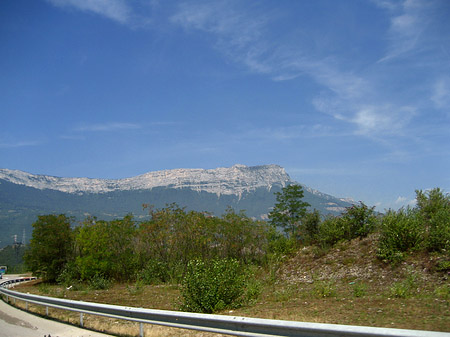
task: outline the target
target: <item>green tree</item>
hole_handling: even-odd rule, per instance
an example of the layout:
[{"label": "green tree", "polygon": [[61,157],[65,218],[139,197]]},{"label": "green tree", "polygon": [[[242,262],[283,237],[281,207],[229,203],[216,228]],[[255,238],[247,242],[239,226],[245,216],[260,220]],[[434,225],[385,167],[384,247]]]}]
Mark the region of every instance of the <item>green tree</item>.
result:
[{"label": "green tree", "polygon": [[218,246],[222,252],[220,256],[224,258],[234,258],[246,263],[253,262],[261,262],[263,258],[263,252],[267,251],[267,241],[268,227],[266,223],[255,221],[247,216],[243,210],[237,213],[231,208],[228,208],[222,218],[217,220],[220,225],[218,233],[219,235],[218,241]]},{"label": "green tree", "polygon": [[360,202],[360,205],[354,205],[345,209],[347,210],[343,213],[342,218],[345,224],[346,232],[347,230],[346,237],[348,240],[358,237],[366,237],[369,233],[373,232],[377,224],[377,218],[374,211],[375,207],[369,207],[362,202]]},{"label": "green tree", "polygon": [[73,249],[73,238],[71,226],[71,219],[62,214],[58,215],[48,215],[38,216],[38,220],[33,225],[33,231],[29,246],[25,254],[24,259],[28,269],[32,271],[34,275],[42,276],[44,280],[52,282],[56,280],[62,270],[71,257]]},{"label": "green tree", "polygon": [[307,212],[306,214],[302,220],[302,226],[301,231],[302,239],[305,243],[309,244],[313,243],[317,241],[317,236],[319,232],[319,226],[321,222],[321,219],[320,214],[318,210],[315,210],[311,212]]},{"label": "green tree", "polygon": [[425,192],[416,189],[416,197],[418,214],[425,228],[425,232],[427,233],[426,244],[428,251],[450,251],[450,195],[445,193],[439,188],[435,188]]},{"label": "green tree", "polygon": [[[162,209],[150,209],[151,220],[140,223],[137,237],[136,248],[145,279],[153,279],[149,272],[154,271],[155,278],[160,280],[168,278],[177,282],[185,273],[189,261],[199,259],[203,261],[207,261],[219,258],[234,258],[247,263],[253,262],[258,263],[263,261],[264,253],[267,249],[267,235],[268,227],[265,223],[256,221],[246,216],[243,211],[236,213],[233,209],[229,208],[222,217],[215,217],[208,213],[192,211],[187,212],[173,203]],[[164,268],[166,272],[162,272]]]},{"label": "green tree", "polygon": [[136,230],[132,215],[128,215],[121,219],[112,220],[110,222],[98,220],[94,218],[89,218],[85,220],[82,227],[78,228],[76,238],[76,246],[78,251],[78,255],[75,260],[75,265],[80,276],[84,280],[89,279],[97,275],[118,280],[123,280],[130,276],[132,276],[137,263],[134,254],[134,245]]},{"label": "green tree", "polygon": [[275,192],[277,202],[272,210],[269,214],[269,220],[272,226],[283,228],[286,233],[292,236],[295,236],[302,219],[305,215],[310,204],[301,200],[304,196],[302,187],[297,184],[293,184],[287,186],[282,189],[282,192]]}]

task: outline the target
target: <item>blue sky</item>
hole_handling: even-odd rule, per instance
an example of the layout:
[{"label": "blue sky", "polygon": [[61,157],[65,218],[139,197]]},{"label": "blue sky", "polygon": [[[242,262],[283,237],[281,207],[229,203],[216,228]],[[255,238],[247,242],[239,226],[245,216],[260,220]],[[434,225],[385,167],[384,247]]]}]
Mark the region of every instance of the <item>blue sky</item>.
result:
[{"label": "blue sky", "polygon": [[279,164],[298,182],[339,197],[351,197],[382,209],[402,207],[414,199],[416,189],[440,188],[450,191],[450,0],[410,0],[404,1],[376,0],[259,1],[57,0],[5,0],[0,3],[0,167],[63,177],[120,178],[135,176],[150,171],[179,168],[206,168],[227,167],[237,163],[248,165]]}]

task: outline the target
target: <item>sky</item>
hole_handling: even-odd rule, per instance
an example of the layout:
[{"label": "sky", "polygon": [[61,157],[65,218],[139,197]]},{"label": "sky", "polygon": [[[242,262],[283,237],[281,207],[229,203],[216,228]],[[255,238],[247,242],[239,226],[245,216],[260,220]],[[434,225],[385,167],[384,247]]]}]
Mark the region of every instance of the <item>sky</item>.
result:
[{"label": "sky", "polygon": [[1,0],[0,5],[0,167],[60,177],[126,178],[152,171],[182,168],[212,169],[240,164],[249,165],[280,164],[295,181],[337,197],[348,197],[383,210],[405,206],[414,201],[416,189],[424,190],[437,187],[450,192],[450,0],[314,0],[209,1],[131,0]]}]

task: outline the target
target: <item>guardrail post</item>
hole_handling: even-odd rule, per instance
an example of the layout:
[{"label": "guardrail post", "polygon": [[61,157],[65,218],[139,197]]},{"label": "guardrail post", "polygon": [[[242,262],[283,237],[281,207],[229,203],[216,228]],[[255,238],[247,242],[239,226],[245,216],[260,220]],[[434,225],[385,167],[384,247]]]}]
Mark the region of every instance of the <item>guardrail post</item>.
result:
[{"label": "guardrail post", "polygon": [[83,314],[81,311],[80,316],[80,326],[83,327]]},{"label": "guardrail post", "polygon": [[142,323],[140,323],[140,337],[144,337],[144,324]]},{"label": "guardrail post", "polygon": [[48,316],[48,310],[49,310],[47,305],[46,308],[46,316]]}]

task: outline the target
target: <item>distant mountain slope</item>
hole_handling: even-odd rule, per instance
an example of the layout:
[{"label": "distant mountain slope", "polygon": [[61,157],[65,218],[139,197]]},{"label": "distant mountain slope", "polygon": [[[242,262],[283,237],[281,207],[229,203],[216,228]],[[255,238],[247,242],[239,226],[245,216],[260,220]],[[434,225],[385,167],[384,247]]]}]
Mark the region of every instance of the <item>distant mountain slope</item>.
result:
[{"label": "distant mountain slope", "polygon": [[[16,170],[0,169],[0,247],[12,243],[12,235],[22,238],[23,229],[31,236],[32,225],[38,214],[63,213],[82,221],[88,214],[107,220],[120,217],[132,212],[137,219],[143,219],[147,214],[142,208],[142,204],[151,204],[158,208],[164,207],[168,204],[175,203],[190,210],[205,211],[221,216],[229,205],[237,211],[245,210],[247,215],[258,218],[265,218],[276,200],[274,194],[289,184],[295,183],[281,166],[268,165],[249,167],[242,165],[235,165],[229,168],[221,168],[208,170],[196,169],[184,169],[150,172],[136,177],[114,180],[82,178],[63,178],[32,174]],[[305,195],[304,199],[323,214],[337,214],[352,204],[347,201],[330,196],[304,186]]]},{"label": "distant mountain slope", "polygon": [[23,185],[41,190],[48,189],[69,193],[105,193],[114,191],[147,190],[157,187],[184,188],[189,188],[195,191],[202,191],[219,195],[241,195],[261,187],[270,189],[274,183],[284,186],[292,181],[284,169],[276,165],[268,165],[249,167],[242,165],[235,165],[229,168],[206,169],[179,169],[151,172],[135,177],[115,180],[107,179],[73,178],[64,178],[41,175],[35,175],[20,171],[14,170],[0,169],[0,178],[15,184]]}]

